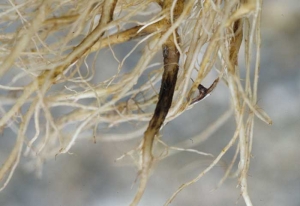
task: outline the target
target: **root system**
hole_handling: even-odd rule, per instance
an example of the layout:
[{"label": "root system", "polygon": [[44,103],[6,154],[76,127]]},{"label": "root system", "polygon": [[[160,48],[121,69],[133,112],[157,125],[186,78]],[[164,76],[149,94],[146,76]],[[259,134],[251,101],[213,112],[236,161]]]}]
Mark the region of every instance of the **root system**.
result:
[{"label": "root system", "polygon": [[[247,175],[250,164],[255,115],[266,123],[271,124],[271,120],[257,105],[258,80],[260,65],[260,24],[262,0],[141,0],[99,0],[83,1],[45,0],[15,1],[11,0],[0,6],[0,71],[1,83],[0,88],[1,130],[12,130],[16,137],[15,145],[0,170],[1,190],[7,185],[19,162],[21,155],[30,156],[38,169],[46,159],[68,152],[79,137],[94,136],[97,141],[124,141],[134,138],[140,138],[140,146],[132,150],[139,155],[139,186],[131,205],[137,205],[142,197],[154,162],[160,160],[153,155],[154,142],[159,141],[159,133],[168,122],[179,116],[205,97],[222,82],[226,85],[231,96],[231,108],[201,135],[207,136],[217,129],[234,113],[236,130],[226,146],[209,166],[195,178],[181,186],[164,204],[168,205],[180,191],[197,181],[213,168],[230,148],[237,144],[236,154],[221,183],[231,174],[239,179],[238,184],[246,205],[252,205],[247,186]],[[101,127],[113,128],[130,121],[148,123],[127,133],[112,133],[97,138]],[[119,65],[115,69],[101,63],[96,59],[102,55],[102,50],[111,51]],[[136,44],[123,59],[119,60],[114,47],[129,42]],[[142,53],[133,67],[124,72],[124,63],[138,48],[142,48]],[[216,72],[219,76],[208,90],[200,84],[210,72]],[[99,81],[99,73],[107,68],[112,69],[115,74]],[[240,162],[236,172],[232,173],[233,165],[237,158]],[[64,108],[65,112],[61,116],[55,112],[57,108]],[[192,152],[200,152],[195,150],[171,147],[177,151],[184,150]],[[193,82],[189,79],[196,70],[197,75]],[[147,81],[141,81],[144,74],[148,75]],[[162,62],[156,61],[158,55],[162,58]],[[239,57],[244,56],[243,62]],[[158,93],[155,88],[160,88]],[[245,75],[241,75],[241,69]]]}]

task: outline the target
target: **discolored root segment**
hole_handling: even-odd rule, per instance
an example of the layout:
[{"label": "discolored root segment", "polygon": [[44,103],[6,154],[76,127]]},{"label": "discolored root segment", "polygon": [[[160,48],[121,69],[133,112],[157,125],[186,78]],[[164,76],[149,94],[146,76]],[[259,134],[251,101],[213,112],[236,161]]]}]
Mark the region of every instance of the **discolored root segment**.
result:
[{"label": "discolored root segment", "polygon": [[133,201],[132,205],[136,205],[142,196],[145,189],[151,167],[153,160],[152,149],[155,136],[159,131],[166,117],[171,106],[177,78],[178,69],[179,53],[173,41],[171,39],[174,37],[170,37],[167,43],[163,45],[164,69],[161,86],[160,90],[159,97],[153,116],[150,121],[147,129],[144,134],[144,137],[142,149],[142,163],[141,180],[137,195]]},{"label": "discolored root segment", "polygon": [[[152,149],[155,137],[158,133],[166,118],[172,103],[175,88],[177,80],[177,76],[179,67],[178,64],[180,57],[180,53],[176,47],[176,43],[178,36],[177,32],[175,32],[175,40],[173,35],[169,36],[166,42],[162,45],[162,50],[164,62],[164,68],[158,100],[154,113],[144,134],[142,149],[142,161],[141,178],[138,190],[134,199],[131,205],[137,205],[141,198],[144,192],[149,176],[149,174],[153,161]],[[175,18],[179,16],[183,9],[183,1],[177,1],[176,5],[174,8],[174,16]],[[172,1],[165,1],[162,5],[164,9],[172,7]],[[170,19],[166,19],[160,23],[164,24],[170,24]]]}]

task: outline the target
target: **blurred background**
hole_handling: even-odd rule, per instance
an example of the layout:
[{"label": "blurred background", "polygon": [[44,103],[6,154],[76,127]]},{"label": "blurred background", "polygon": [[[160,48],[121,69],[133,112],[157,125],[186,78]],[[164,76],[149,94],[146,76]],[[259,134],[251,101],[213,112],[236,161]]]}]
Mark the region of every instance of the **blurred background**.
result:
[{"label": "blurred background", "polygon": [[[256,118],[253,148],[253,155],[248,176],[249,192],[254,205],[275,206],[300,206],[300,200],[300,152],[298,148],[300,144],[300,38],[300,5],[298,0],[265,0],[263,6],[262,29],[261,68],[259,87],[258,105],[268,113],[273,120],[273,125],[268,126]],[[137,169],[129,158],[116,162],[117,158],[137,145],[140,139],[127,141],[103,142],[99,141],[95,144],[92,138],[78,140],[71,150],[72,154],[64,154],[45,162],[41,178],[37,177],[32,171],[28,170],[27,159],[23,158],[7,188],[0,195],[0,205],[7,206],[70,206],[80,206],[84,205],[95,206],[117,206],[128,205],[134,196],[137,186]],[[179,117],[165,126],[162,132],[162,140],[171,145],[176,145],[179,141],[190,140],[189,147],[217,155],[231,138],[234,131],[234,119],[230,118],[219,130],[201,144],[193,148],[193,139],[188,138],[199,134],[228,109],[229,105],[229,96],[222,82],[210,97],[199,103]],[[149,185],[140,204],[146,206],[163,205],[179,186],[195,177],[207,167],[213,159],[209,157],[191,153],[183,152],[172,155],[155,165],[155,169],[149,181]],[[215,190],[216,186],[223,175],[236,150],[232,149],[227,153],[219,164],[201,180],[181,192],[171,205],[177,206],[186,205],[220,206],[245,205],[237,187],[238,179],[229,179],[219,188]],[[1,143],[8,142],[0,145],[0,156],[6,157],[15,141],[10,136],[9,132],[4,132],[1,136]],[[103,52],[102,59],[106,64],[117,65],[111,54]],[[129,68],[134,64],[133,60],[125,65]],[[204,86],[209,86],[211,80],[206,81]],[[127,48],[120,48],[119,52],[125,52]]]}]

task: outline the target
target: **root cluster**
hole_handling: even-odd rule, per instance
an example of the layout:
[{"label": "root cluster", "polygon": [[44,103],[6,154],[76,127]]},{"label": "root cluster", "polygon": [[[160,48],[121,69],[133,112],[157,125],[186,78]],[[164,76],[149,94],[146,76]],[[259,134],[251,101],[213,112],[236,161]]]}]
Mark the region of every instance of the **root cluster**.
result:
[{"label": "root cluster", "polygon": [[[210,92],[221,82],[225,83],[231,95],[231,108],[210,127],[206,134],[216,130],[233,114],[236,121],[236,130],[232,138],[207,169],[189,182],[183,184],[166,202],[167,206],[180,191],[197,181],[216,165],[225,153],[236,144],[236,153],[220,184],[230,175],[238,178],[238,184],[246,205],[252,205],[247,188],[247,174],[250,163],[255,115],[270,125],[272,120],[257,106],[257,97],[260,60],[260,23],[262,0],[233,0],[229,1],[217,0],[95,0],[87,1],[41,0],[32,0],[21,3],[12,0],[0,6],[0,50],[0,107],[1,113],[0,126],[1,130],[11,130],[15,133],[16,143],[0,170],[1,190],[7,185],[20,160],[21,155],[30,156],[35,163],[36,168],[40,169],[44,160],[69,151],[78,138],[92,136],[98,141],[123,141],[134,138],[141,138],[140,146],[132,150],[141,156],[138,165],[139,173],[139,187],[131,205],[137,205],[142,197],[154,162],[159,160],[152,153],[154,142],[159,141],[159,132],[166,123],[179,116],[203,98],[206,94],[195,100],[202,81],[210,72],[218,73],[218,78],[210,89],[201,91]],[[119,65],[115,68],[111,68],[107,65],[96,63],[103,50],[111,51]],[[134,41],[136,46],[122,59],[118,58],[114,50],[114,46]],[[142,48],[142,53],[134,67],[125,72],[124,64],[138,48]],[[124,133],[116,133],[116,126],[130,121],[139,123],[135,130]],[[101,81],[96,78],[98,73],[108,68],[113,69],[114,74]],[[169,149],[203,153],[187,148],[170,147],[165,145]],[[109,128],[111,133],[98,135],[103,127]],[[239,165],[236,171],[232,173],[233,163],[239,158]],[[192,72],[197,72],[196,78],[191,82]],[[157,55],[161,55],[162,63],[155,60]],[[59,114],[55,111],[60,108],[66,111]],[[146,81],[140,81],[146,73],[148,77]],[[244,62],[239,61],[240,55],[244,55]]]}]

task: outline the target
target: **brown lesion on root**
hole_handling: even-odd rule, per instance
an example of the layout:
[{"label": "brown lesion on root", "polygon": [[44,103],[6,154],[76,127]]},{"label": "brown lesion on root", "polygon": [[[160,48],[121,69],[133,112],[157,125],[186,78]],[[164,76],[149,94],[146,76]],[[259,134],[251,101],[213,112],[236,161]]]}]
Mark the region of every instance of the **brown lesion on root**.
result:
[{"label": "brown lesion on root", "polygon": [[[159,132],[160,129],[163,124],[171,106],[174,93],[175,87],[177,80],[178,69],[179,69],[178,63],[180,58],[180,54],[177,48],[175,43],[178,39],[178,35],[176,31],[176,39],[174,39],[173,35],[170,35],[167,40],[162,46],[162,50],[164,62],[164,68],[158,100],[154,113],[144,134],[142,149],[142,167],[140,173],[140,181],[137,193],[131,205],[137,205],[139,202],[145,190],[149,175],[153,162],[154,158],[152,154],[152,150],[155,137]],[[175,19],[180,15],[183,10],[184,1],[178,0],[175,7],[174,12],[173,10]],[[162,3],[163,9],[170,9],[173,1],[167,0]],[[158,23],[171,26],[170,19],[165,19]]]},{"label": "brown lesion on root", "polygon": [[238,55],[241,45],[243,38],[243,32],[242,28],[243,26],[242,21],[240,18],[233,23],[233,27],[234,37],[232,40],[230,45],[229,58],[231,65],[229,68],[230,73],[231,72],[235,72],[235,66],[239,65],[238,64]]},{"label": "brown lesion on root", "polygon": [[150,121],[147,129],[144,134],[144,141],[142,149],[143,151],[143,166],[142,170],[151,166],[153,159],[152,152],[152,148],[155,136],[159,131],[166,117],[171,106],[174,92],[177,79],[178,70],[179,68],[178,63],[180,56],[178,51],[174,43],[172,35],[170,36],[167,42],[163,46],[164,70],[158,100],[153,116]]}]

